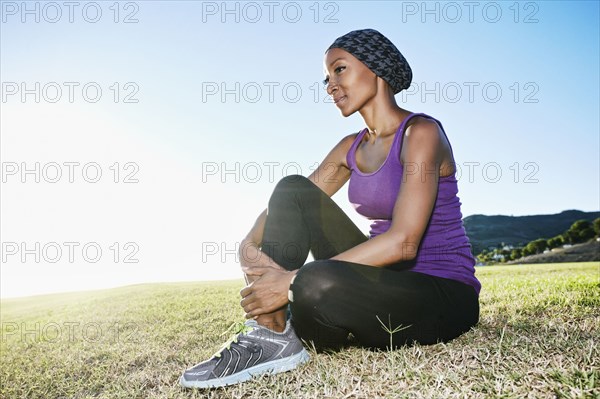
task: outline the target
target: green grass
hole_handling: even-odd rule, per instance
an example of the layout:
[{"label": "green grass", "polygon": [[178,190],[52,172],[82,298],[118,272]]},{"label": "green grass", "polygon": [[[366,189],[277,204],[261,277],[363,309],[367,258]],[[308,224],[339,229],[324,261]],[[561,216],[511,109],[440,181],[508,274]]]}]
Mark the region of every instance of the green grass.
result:
[{"label": "green grass", "polygon": [[600,263],[582,263],[498,266],[477,268],[477,275],[482,283],[480,324],[466,334],[446,344],[407,347],[391,352],[375,352],[353,347],[338,353],[315,354],[311,351],[311,361],[292,371],[230,387],[210,390],[187,390],[179,387],[177,381],[182,370],[212,355],[228,337],[220,335],[235,321],[242,320],[239,292],[244,280],[228,282],[161,284],[145,284],[106,290],[5,300],[1,302],[2,339],[0,360],[1,398],[282,398],[349,398],[442,397],[547,398],[600,397]]}]

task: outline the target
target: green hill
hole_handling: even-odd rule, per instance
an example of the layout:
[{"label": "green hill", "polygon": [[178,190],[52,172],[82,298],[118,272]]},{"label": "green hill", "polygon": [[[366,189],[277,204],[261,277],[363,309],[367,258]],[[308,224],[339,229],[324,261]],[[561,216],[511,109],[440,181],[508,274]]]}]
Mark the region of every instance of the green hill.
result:
[{"label": "green hill", "polygon": [[494,248],[503,241],[506,245],[521,246],[533,240],[540,238],[551,238],[568,230],[572,223],[581,219],[592,221],[600,216],[600,212],[585,212],[577,210],[566,210],[558,214],[517,216],[495,215],[491,216],[481,215],[471,215],[463,219],[464,226],[472,246],[473,254],[479,254],[483,249]]}]

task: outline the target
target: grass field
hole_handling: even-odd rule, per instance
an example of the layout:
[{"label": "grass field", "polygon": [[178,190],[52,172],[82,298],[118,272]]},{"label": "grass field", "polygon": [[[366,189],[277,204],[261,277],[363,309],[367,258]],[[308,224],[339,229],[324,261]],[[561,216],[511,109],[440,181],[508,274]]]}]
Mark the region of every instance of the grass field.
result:
[{"label": "grass field", "polygon": [[311,354],[311,361],[290,372],[268,376],[236,386],[211,390],[187,390],[179,387],[177,382],[182,370],[212,355],[229,336],[220,335],[234,322],[242,320],[239,292],[244,281],[208,283],[144,284],[99,291],[50,295],[1,301],[2,340],[0,360],[1,398],[253,398],[385,398],[408,397],[443,398],[449,397],[540,398],[600,397],[600,263],[584,263],[499,266],[477,268],[477,275],[482,283],[480,324],[451,343],[426,346],[417,345],[390,352],[374,352],[353,347],[335,354]]}]

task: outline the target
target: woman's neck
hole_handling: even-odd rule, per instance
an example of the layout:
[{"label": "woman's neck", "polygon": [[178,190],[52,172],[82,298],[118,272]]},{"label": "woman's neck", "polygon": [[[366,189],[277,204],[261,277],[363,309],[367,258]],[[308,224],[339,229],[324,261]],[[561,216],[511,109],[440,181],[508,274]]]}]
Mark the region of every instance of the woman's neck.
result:
[{"label": "woman's neck", "polygon": [[394,95],[390,90],[388,85],[383,84],[381,80],[375,95],[358,110],[363,118],[368,128],[369,136],[369,140],[373,139],[384,138],[394,134],[402,122],[411,113],[399,107],[396,102]]},{"label": "woman's neck", "polygon": [[386,107],[382,106],[365,107],[359,111],[367,125],[369,136],[375,137],[375,139],[389,136],[394,134],[402,122],[411,113],[393,104],[393,106]]}]

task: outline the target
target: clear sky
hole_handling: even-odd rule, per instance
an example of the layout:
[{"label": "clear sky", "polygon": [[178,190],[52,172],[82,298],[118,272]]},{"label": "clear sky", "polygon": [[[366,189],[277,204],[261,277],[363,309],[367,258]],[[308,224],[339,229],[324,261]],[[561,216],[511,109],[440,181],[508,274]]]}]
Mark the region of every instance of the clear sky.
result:
[{"label": "clear sky", "polygon": [[[2,83],[1,120],[1,297],[11,297],[50,292],[83,290],[146,282],[242,278],[234,250],[265,206],[276,181],[288,174],[308,175],[341,138],[365,127],[359,113],[345,119],[327,97],[322,85],[324,50],[338,37],[354,29],[375,28],[393,41],[413,68],[413,86],[396,97],[399,104],[410,111],[426,113],[442,121],[459,167],[459,192],[463,216],[551,214],[568,209],[600,210],[599,73],[599,5],[598,1],[480,2],[366,2],[211,2],[189,1],[81,2],[2,2],[0,75]],[[366,233],[369,224],[351,209],[345,186],[333,197]]]}]

